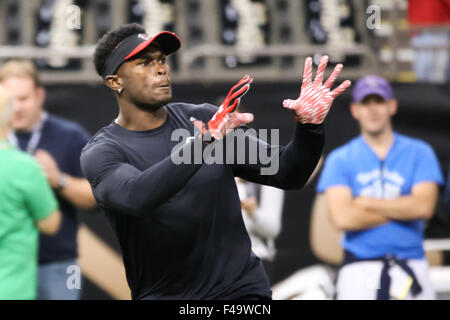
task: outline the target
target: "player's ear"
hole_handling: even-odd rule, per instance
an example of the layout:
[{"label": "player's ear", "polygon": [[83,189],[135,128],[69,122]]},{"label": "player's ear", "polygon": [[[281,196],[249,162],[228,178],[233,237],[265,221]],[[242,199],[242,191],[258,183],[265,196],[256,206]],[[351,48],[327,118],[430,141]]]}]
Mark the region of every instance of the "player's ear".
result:
[{"label": "player's ear", "polygon": [[389,112],[391,116],[395,115],[397,113],[398,107],[398,101],[396,99],[392,99],[388,101],[389,108]]},{"label": "player's ear", "polygon": [[123,85],[121,83],[120,78],[119,76],[115,74],[116,75],[109,75],[105,77],[104,81],[106,85],[114,91],[116,92],[122,89],[123,89]]}]

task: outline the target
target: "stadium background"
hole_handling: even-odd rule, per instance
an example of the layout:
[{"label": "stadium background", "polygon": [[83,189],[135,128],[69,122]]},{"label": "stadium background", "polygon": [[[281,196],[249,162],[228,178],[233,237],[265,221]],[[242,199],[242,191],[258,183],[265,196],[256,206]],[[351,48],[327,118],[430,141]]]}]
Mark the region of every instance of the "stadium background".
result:
[{"label": "stadium background", "polygon": [[[61,0],[0,0],[0,60],[18,57],[34,59],[41,72],[47,91],[46,109],[52,113],[77,121],[92,133],[111,122],[117,114],[117,106],[112,94],[95,74],[91,59],[93,46],[102,34],[114,27],[129,22],[143,23],[150,35],[162,29],[171,30],[180,35],[183,43],[182,50],[171,59],[174,101],[216,104],[234,81],[249,72],[255,79],[252,89],[243,101],[243,107],[256,115],[254,127],[280,129],[280,143],[287,143],[294,127],[293,116],[281,107],[282,99],[295,97],[298,93],[304,58],[309,55],[316,58],[326,52],[333,63],[343,62],[345,67],[340,79],[354,79],[367,74],[376,73],[386,77],[392,82],[400,108],[393,121],[396,131],[425,140],[433,146],[446,176],[450,162],[450,86],[448,82],[434,83],[417,83],[413,70],[414,50],[410,44],[410,34],[428,27],[411,25],[407,20],[408,1],[380,0],[376,1],[342,0],[238,0],[155,0],[127,1],[85,0],[81,1]],[[310,218],[316,178],[304,190],[287,192],[283,212],[282,232],[276,242],[277,252],[274,269],[276,282],[284,279],[299,269],[319,263],[310,246]],[[108,253],[105,258],[120,257],[120,249],[109,225],[100,211],[79,212],[83,227],[80,251],[86,262],[81,264],[83,273],[82,299],[101,299],[124,298],[117,287],[123,286],[123,279],[107,278],[114,266],[102,265],[101,254],[84,256],[86,246]],[[358,129],[349,112],[350,94],[346,93],[337,99],[326,122],[326,138],[325,155],[358,134]],[[427,238],[450,239],[450,216],[444,211],[442,187],[440,201],[435,216],[428,224],[426,232]],[[367,23],[374,12],[381,14],[372,29]],[[450,257],[444,253],[443,264],[450,265]],[[368,11],[369,6],[375,6],[375,11]]]}]

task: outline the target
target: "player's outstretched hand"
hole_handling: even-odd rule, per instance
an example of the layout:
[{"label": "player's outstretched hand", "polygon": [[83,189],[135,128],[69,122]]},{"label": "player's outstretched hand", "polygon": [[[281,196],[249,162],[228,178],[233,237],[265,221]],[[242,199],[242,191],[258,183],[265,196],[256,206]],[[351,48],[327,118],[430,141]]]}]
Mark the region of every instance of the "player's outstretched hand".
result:
[{"label": "player's outstretched hand", "polygon": [[343,64],[338,64],[324,85],[323,82],[324,75],[328,61],[328,56],[322,56],[317,71],[314,82],[312,80],[312,59],[310,56],[305,60],[305,64],[303,76],[303,81],[299,97],[295,100],[287,99],[283,101],[283,106],[294,111],[297,121],[304,124],[319,124],[323,122],[330,109],[333,102],[336,97],[347,89],[351,84],[350,80],[346,80],[335,89],[330,91],[339,74],[343,68]]},{"label": "player's outstretched hand", "polygon": [[202,122],[192,117],[190,119],[196,127],[200,129],[202,134],[206,134],[209,133],[215,140],[221,139],[228,133],[235,128],[239,126],[253,121],[253,114],[249,113],[237,113],[233,112],[237,109],[241,99],[248,91],[253,80],[253,79],[246,74],[238,83],[232,87],[227,96],[216,112],[206,125]]}]

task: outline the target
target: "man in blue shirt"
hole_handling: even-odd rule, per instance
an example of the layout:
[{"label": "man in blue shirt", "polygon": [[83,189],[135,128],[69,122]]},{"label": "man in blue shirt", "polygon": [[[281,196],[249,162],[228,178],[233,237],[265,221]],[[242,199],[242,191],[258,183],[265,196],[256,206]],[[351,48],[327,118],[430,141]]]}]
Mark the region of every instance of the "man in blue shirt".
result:
[{"label": "man in blue shirt", "polygon": [[328,156],[317,188],[319,192],[324,192],[329,212],[336,227],[345,232],[342,242],[345,252],[345,258],[339,273],[337,283],[337,299],[434,299],[434,294],[428,275],[428,267],[424,256],[423,243],[424,220],[432,217],[438,196],[438,184],[444,182],[438,161],[431,147],[425,142],[396,133],[392,128],[391,117],[397,112],[397,102],[394,98],[391,87],[385,79],[375,76],[366,76],[358,81],[354,88],[351,109],[352,116],[359,122],[361,135],[335,150]]},{"label": "man in blue shirt", "polygon": [[48,114],[43,109],[45,97],[45,90],[39,78],[37,71],[31,62],[12,60],[0,67],[0,84],[12,95],[14,102],[14,112],[12,116],[12,130],[9,134],[8,139],[11,144],[34,156],[39,163],[45,175],[57,198],[62,215],[61,227],[58,233],[52,236],[41,235],[39,245],[38,294],[37,299],[78,299],[80,294],[80,288],[69,289],[66,285],[68,266],[76,265],[77,251],[77,245],[76,238],[78,225],[76,215],[77,208],[88,209],[95,207],[95,203],[89,183],[82,175],[80,165],[80,157],[81,151],[89,139],[88,133],[76,123]]}]

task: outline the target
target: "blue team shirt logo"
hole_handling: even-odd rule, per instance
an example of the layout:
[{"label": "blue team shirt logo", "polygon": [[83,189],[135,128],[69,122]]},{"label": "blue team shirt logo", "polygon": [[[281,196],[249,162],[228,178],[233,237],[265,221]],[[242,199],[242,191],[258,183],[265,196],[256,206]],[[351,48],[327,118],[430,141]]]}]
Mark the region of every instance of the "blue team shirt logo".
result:
[{"label": "blue team shirt logo", "polygon": [[357,174],[356,179],[362,186],[359,193],[362,196],[378,198],[383,199],[393,199],[398,198],[401,194],[402,187],[405,183],[405,180],[398,171],[391,171],[386,168],[382,169],[374,169],[370,171],[366,172],[362,172]]}]

